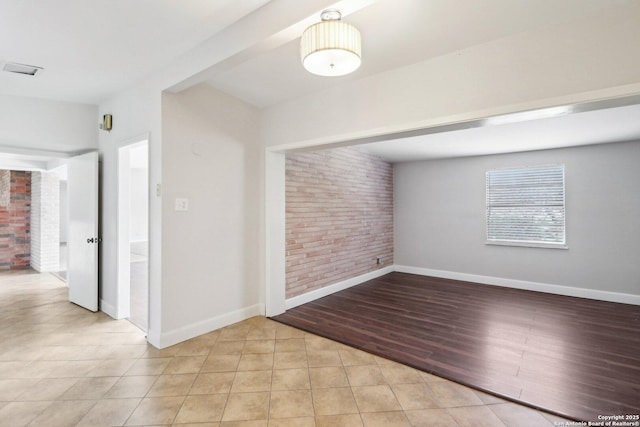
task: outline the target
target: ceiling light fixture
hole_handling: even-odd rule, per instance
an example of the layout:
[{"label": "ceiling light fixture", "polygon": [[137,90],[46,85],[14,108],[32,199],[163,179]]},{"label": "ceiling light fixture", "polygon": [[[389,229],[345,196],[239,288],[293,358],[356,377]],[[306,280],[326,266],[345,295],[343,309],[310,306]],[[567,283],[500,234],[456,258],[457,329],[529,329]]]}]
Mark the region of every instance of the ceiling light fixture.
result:
[{"label": "ceiling light fixture", "polygon": [[569,104],[568,106],[560,106],[544,108],[541,109],[524,111],[489,117],[485,121],[485,125],[499,125],[542,119],[556,117],[572,113],[573,109]]},{"label": "ceiling light fixture", "polygon": [[335,9],[328,9],[321,13],[322,21],[307,28],[301,36],[300,49],[300,55],[304,68],[311,73],[322,76],[340,76],[348,74],[356,70],[361,65],[361,36],[359,30],[353,26],[341,20],[341,13]]}]

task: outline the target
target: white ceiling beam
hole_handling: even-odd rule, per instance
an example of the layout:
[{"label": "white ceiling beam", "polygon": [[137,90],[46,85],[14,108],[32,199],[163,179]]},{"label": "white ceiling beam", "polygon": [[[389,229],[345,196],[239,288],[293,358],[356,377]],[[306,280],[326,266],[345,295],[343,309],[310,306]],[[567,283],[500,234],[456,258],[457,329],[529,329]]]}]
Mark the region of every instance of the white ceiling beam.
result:
[{"label": "white ceiling beam", "polygon": [[[343,17],[365,8],[380,0],[344,0],[340,1],[330,0],[307,0],[303,2],[296,0],[277,0],[271,2],[215,36],[193,51],[188,55],[209,55],[209,60],[214,62],[197,73],[187,77],[182,81],[167,88],[169,92],[176,93],[203,82],[217,74],[231,69],[239,64],[266,53],[298,38],[307,27],[319,21],[321,11],[330,8],[335,8],[341,11]],[[220,46],[225,46],[226,50],[220,53]]]}]

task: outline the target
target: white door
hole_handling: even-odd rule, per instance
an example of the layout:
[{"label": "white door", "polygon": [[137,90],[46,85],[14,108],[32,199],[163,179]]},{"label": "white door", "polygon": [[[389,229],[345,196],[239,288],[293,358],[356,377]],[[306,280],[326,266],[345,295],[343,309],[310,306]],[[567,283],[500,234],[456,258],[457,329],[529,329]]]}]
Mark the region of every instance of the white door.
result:
[{"label": "white door", "polygon": [[68,169],[68,195],[69,201],[67,284],[69,288],[69,301],[94,312],[98,310],[98,175],[98,152],[93,152],[74,157],[67,161]]}]

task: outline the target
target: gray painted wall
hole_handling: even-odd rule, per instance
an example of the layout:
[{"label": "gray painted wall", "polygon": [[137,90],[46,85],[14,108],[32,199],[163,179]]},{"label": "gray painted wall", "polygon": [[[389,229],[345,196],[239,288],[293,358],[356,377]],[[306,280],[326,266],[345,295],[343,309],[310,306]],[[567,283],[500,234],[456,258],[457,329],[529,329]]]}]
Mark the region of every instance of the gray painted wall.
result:
[{"label": "gray painted wall", "polygon": [[[400,265],[590,289],[640,295],[640,141],[512,154],[394,164],[394,189],[395,207],[394,220],[395,264]],[[567,250],[485,245],[485,171],[492,169],[549,164],[565,163]]]}]

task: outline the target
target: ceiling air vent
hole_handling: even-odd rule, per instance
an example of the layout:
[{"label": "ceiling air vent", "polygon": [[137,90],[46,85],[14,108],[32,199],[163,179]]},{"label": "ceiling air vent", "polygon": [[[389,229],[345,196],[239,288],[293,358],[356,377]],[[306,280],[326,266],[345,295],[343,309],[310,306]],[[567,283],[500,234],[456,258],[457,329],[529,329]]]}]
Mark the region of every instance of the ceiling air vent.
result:
[{"label": "ceiling air vent", "polygon": [[19,74],[26,75],[35,76],[41,73],[44,69],[41,67],[34,66],[16,63],[6,62],[3,67],[3,71]]}]

